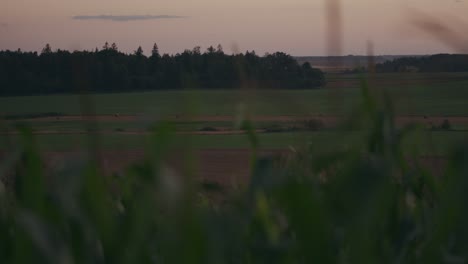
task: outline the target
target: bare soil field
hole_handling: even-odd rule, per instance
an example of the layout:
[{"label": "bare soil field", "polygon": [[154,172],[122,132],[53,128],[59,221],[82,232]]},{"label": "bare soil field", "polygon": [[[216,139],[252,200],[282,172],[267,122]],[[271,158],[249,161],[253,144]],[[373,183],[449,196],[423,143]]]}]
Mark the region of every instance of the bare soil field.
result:
[{"label": "bare soil field", "polygon": [[[90,133],[82,126],[80,126],[80,122],[87,122],[91,121],[99,123],[111,122],[117,126],[120,124],[138,124],[139,121],[143,124],[150,124],[159,121],[148,117],[133,115],[119,116],[101,115],[96,116],[67,116],[58,118],[51,117],[23,120],[30,123],[36,135],[61,135],[85,134]],[[229,126],[225,124],[216,124],[216,122],[233,123],[237,121],[235,116],[216,116],[170,116],[160,120],[170,121],[179,124],[199,123],[201,124],[206,123],[207,130],[204,130],[202,125],[197,126],[177,132],[180,134],[195,135],[232,135],[243,134],[246,132]],[[253,116],[249,119],[258,125],[256,133],[265,133],[270,132],[261,123],[270,123],[278,126],[303,125],[308,121],[312,120],[321,122],[324,128],[333,128],[342,123],[343,116],[321,115],[305,115],[301,116],[279,115],[277,116]],[[398,126],[402,126],[410,124],[418,124],[423,125],[428,128],[437,128],[447,121],[453,129],[462,130],[468,128],[468,116],[397,116],[394,121]],[[149,130],[143,127],[135,128],[115,129],[100,129],[99,134],[145,135],[149,133]],[[54,127],[40,127],[41,122],[53,122]],[[3,130],[0,134],[16,134],[19,132],[12,130]],[[71,123],[77,125],[73,128],[66,128],[70,121]],[[36,123],[39,127],[35,128]]]},{"label": "bare soil field", "polygon": [[67,116],[48,117],[44,117],[27,119],[23,119],[20,121],[35,122],[47,122],[51,121],[58,122],[83,121],[135,121],[139,119],[140,117],[136,115],[65,115]]},{"label": "bare soil field", "polygon": [[[118,116],[108,115],[84,116],[76,115],[78,116],[47,117],[43,118],[27,119],[20,121],[35,122],[39,122],[52,121],[57,122],[80,121],[95,121],[99,122],[114,121],[124,122],[133,121],[157,121],[156,119],[147,116],[131,115]],[[255,122],[287,122],[311,120],[312,119],[320,120],[326,123],[336,123],[343,118],[342,116],[320,115],[306,115],[302,116],[282,115],[277,115],[273,116],[253,116],[249,119]],[[468,116],[397,116],[396,121],[401,124],[405,123],[416,122],[426,123],[433,122],[440,122],[447,119],[450,122],[456,124],[468,124]],[[231,116],[214,115],[212,116],[171,116],[163,118],[160,118],[160,120],[183,122],[227,122],[236,121],[236,116]]]},{"label": "bare soil field", "polygon": [[[98,133],[102,135],[116,134],[125,135],[149,135],[152,133],[148,131],[127,131],[101,130],[98,132],[89,132],[82,130],[69,131],[55,130],[34,130],[31,134],[38,135],[84,135],[89,134]],[[215,127],[216,131],[193,131],[177,132],[177,134],[182,135],[241,135],[248,133],[244,130],[229,130],[225,128],[219,128]],[[8,132],[0,133],[0,135],[16,135],[21,133],[13,130],[13,132]],[[254,131],[257,133],[265,133],[266,131],[262,129],[258,129]]]},{"label": "bare soil field", "polygon": [[[244,185],[248,184],[250,176],[251,166],[250,162],[252,151],[246,149],[230,150],[213,150],[207,149],[195,151],[190,158],[195,163],[193,178],[194,176],[196,181],[215,183],[228,187],[235,185]],[[136,151],[105,151],[101,153],[100,158],[101,167],[106,175],[120,175],[126,171],[131,165],[137,164],[145,159],[145,155],[144,151],[134,150]],[[59,170],[73,164],[81,164],[86,161],[86,153],[74,152],[46,152],[43,156],[45,160],[46,168],[54,170]],[[178,173],[182,173],[189,160],[182,157],[187,157],[185,153],[175,152],[169,155],[165,162],[168,168]],[[277,157],[288,154],[288,150],[263,150],[259,152],[259,157]]]},{"label": "bare soil field", "polygon": [[[230,149],[222,150],[207,149],[194,151],[191,156],[187,156],[186,153],[174,152],[165,160],[166,167],[177,175],[182,175],[189,163],[190,169],[195,182],[213,183],[228,189],[238,186],[246,186],[250,180],[252,164],[250,163],[252,151],[247,149]],[[144,160],[145,156],[144,151],[136,150],[134,151],[105,151],[101,153],[100,158],[101,168],[106,175],[123,175],[132,165],[140,163]],[[46,170],[59,172],[65,170],[79,170],[83,164],[87,162],[87,153],[81,152],[45,152],[42,156]],[[435,175],[442,175],[445,170],[446,164],[446,158],[438,156],[428,156],[420,158],[419,163]],[[268,158],[274,158],[285,157],[291,155],[291,151],[284,149],[273,149],[259,151],[259,157]],[[190,157],[190,162],[185,157]],[[414,164],[414,161],[409,162]]]}]

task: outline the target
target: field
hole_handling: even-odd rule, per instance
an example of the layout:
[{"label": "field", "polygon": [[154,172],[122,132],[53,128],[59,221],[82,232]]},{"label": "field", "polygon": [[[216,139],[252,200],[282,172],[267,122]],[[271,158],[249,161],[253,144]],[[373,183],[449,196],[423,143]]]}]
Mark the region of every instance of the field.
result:
[{"label": "field", "polygon": [[[202,164],[209,164],[213,167],[220,167],[227,173],[240,165],[233,160],[241,160],[248,165],[248,158],[245,151],[252,147],[239,120],[252,119],[260,148],[266,151],[274,150],[289,151],[306,146],[319,150],[328,150],[351,147],[350,142],[359,145],[365,131],[345,130],[340,127],[341,121],[351,113],[361,101],[361,76],[350,74],[327,74],[327,89],[278,91],[269,91],[249,89],[237,91],[227,90],[201,91],[197,90],[108,94],[100,94],[87,96],[73,95],[56,95],[0,98],[1,112],[5,118],[1,124],[2,139],[0,149],[9,149],[18,138],[15,127],[19,124],[26,124],[31,127],[42,150],[52,157],[58,153],[85,151],[90,138],[97,138],[104,152],[109,153],[119,151],[124,160],[134,152],[146,150],[154,127],[162,121],[171,121],[178,133],[179,148],[190,147],[198,151]],[[397,125],[401,126],[416,123],[421,125],[420,129],[404,143],[405,149],[410,150],[416,147],[426,156],[444,156],[456,143],[468,138],[468,74],[415,74],[377,74],[373,76],[365,76],[371,88],[377,87],[381,91],[386,91],[393,100]],[[221,154],[230,155],[233,162],[221,163],[214,157]],[[211,174],[209,166],[205,165],[201,174]],[[450,127],[440,128],[446,119]],[[306,125],[312,120],[317,127]],[[116,161],[110,157],[111,163]]]},{"label": "field", "polygon": [[[240,108],[244,108],[254,115],[290,115],[315,114],[338,115],[347,113],[361,98],[360,87],[361,76],[352,74],[329,74],[327,78],[327,89],[280,91],[261,91],[253,89],[248,89],[237,91],[227,90],[201,91],[197,90],[109,94],[103,94],[95,95],[90,98],[96,106],[95,113],[99,115],[111,115],[118,114],[139,115],[162,118],[173,115],[191,114],[197,116],[237,115]],[[468,95],[468,74],[449,73],[423,74],[416,73],[412,74],[380,74],[367,78],[372,86],[387,90],[394,99],[395,109],[399,115],[435,115],[468,116],[468,110],[466,106]],[[65,115],[79,115],[83,114],[81,97],[74,95],[54,95],[46,96],[8,97],[0,98],[1,114],[6,115],[36,114],[54,112]],[[31,114],[31,108],[36,110]]]},{"label": "field", "polygon": [[[327,88],[314,90],[272,91],[241,90],[136,92],[123,94],[59,95],[0,98],[3,117],[0,121],[0,203],[0,228],[9,246],[0,249],[8,257],[13,247],[19,263],[30,263],[22,256],[36,256],[36,247],[49,252],[51,263],[60,262],[56,255],[79,259],[75,263],[88,262],[87,253],[98,262],[146,263],[145,259],[171,263],[386,263],[445,263],[449,252],[455,256],[466,253],[466,202],[468,150],[466,143],[468,135],[468,74],[441,74],[428,75],[416,74],[367,76],[369,90],[357,75],[329,74]],[[453,258],[453,262],[462,263],[464,259]]]}]

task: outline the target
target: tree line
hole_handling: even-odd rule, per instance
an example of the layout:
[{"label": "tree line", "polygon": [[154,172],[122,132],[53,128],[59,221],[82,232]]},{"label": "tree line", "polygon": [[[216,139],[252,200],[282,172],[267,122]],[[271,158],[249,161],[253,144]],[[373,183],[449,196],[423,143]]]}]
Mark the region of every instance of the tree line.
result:
[{"label": "tree line", "polygon": [[468,55],[456,54],[437,54],[437,55],[417,57],[405,57],[382,63],[376,65],[376,71],[379,72],[464,72],[468,71]]},{"label": "tree line", "polygon": [[220,44],[217,48],[210,47],[203,53],[199,46],[174,55],[160,54],[157,44],[153,46],[150,56],[145,56],[141,46],[131,54],[120,52],[116,44],[106,43],[103,48],[92,51],[73,51],[59,50],[53,51],[48,43],[41,52],[0,51],[0,96],[63,93],[75,93],[83,91],[94,92],[121,92],[151,90],[161,90],[190,88],[211,89],[234,89],[244,87],[283,89],[301,89],[321,87],[325,84],[324,74],[319,70],[311,67],[309,63],[300,64],[290,55],[280,52],[258,56],[255,51],[231,55],[225,54]]}]

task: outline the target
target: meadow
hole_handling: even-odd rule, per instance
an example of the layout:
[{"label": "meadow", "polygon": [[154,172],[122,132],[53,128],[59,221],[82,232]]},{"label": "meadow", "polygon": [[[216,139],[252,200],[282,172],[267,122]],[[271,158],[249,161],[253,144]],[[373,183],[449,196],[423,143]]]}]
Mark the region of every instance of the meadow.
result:
[{"label": "meadow", "polygon": [[[52,151],[76,150],[81,148],[86,140],[90,122],[94,124],[92,129],[99,130],[103,148],[125,150],[142,149],[154,125],[162,121],[171,121],[181,134],[180,138],[189,136],[191,143],[195,149],[244,149],[249,147],[249,140],[243,133],[239,120],[248,118],[252,120],[260,142],[260,149],[286,149],[306,144],[314,144],[324,149],[346,145],[348,137],[360,133],[338,129],[342,119],[352,113],[361,100],[360,84],[363,78],[368,80],[370,87],[377,87],[382,91],[386,91],[393,100],[397,124],[401,126],[411,123],[419,123],[423,125],[423,138],[429,139],[423,147],[425,153],[436,155],[443,155],[458,141],[468,136],[468,74],[450,73],[424,74],[420,73],[402,74],[375,74],[371,76],[362,76],[358,74],[332,74],[327,75],[327,89],[301,90],[196,90],[95,94],[83,96],[77,95],[62,95],[11,97],[0,98],[1,111],[5,118],[1,124],[0,130],[11,140],[15,140],[15,125],[24,124],[31,126],[43,150]],[[324,126],[316,129],[304,129],[303,123],[308,120],[317,120]],[[450,120],[450,128],[443,131],[431,128],[440,126],[444,119]],[[86,104],[94,105],[92,110],[85,108]],[[8,144],[5,136],[1,144]]]},{"label": "meadow", "polygon": [[[358,132],[351,133],[331,131],[320,132],[270,133],[258,135],[260,143],[259,147],[266,150],[275,149],[281,149],[300,148],[305,145],[309,145],[318,150],[334,151],[350,147],[350,140],[355,144],[363,143],[360,141],[356,141],[362,134]],[[468,138],[468,132],[464,131],[460,132],[456,131],[436,131],[434,132],[419,132],[405,142],[404,148],[407,152],[417,146],[422,155],[443,156],[447,155],[457,144]],[[185,143],[184,147],[190,146],[193,149],[213,149],[222,150],[249,149],[252,145],[246,135],[237,134],[235,135],[186,135],[179,137],[181,142]],[[87,146],[88,136],[84,135],[35,135],[36,139],[39,143],[40,149],[46,151],[63,151],[82,150]],[[114,134],[100,136],[100,146],[109,151],[136,150],[144,150],[148,145],[149,135],[125,135]]]},{"label": "meadow", "polygon": [[[296,115],[309,114],[340,115],[348,113],[360,100],[360,79],[367,78],[372,86],[387,90],[394,100],[396,114],[401,115],[431,115],[468,116],[468,110],[466,106],[468,101],[468,73],[441,73],[437,74],[409,73],[407,74],[376,74],[372,76],[362,76],[358,74],[327,74],[327,89],[297,90],[256,90],[254,86],[241,90],[193,90],[123,93],[95,94],[88,97],[95,105],[95,115],[145,115],[163,118],[168,116],[186,114],[206,116],[227,115],[237,115],[240,109],[247,110],[253,115]],[[46,96],[0,97],[1,114],[5,116],[14,115],[22,115],[54,112],[63,115],[81,115],[83,111],[81,97],[77,95],[51,95]]]}]

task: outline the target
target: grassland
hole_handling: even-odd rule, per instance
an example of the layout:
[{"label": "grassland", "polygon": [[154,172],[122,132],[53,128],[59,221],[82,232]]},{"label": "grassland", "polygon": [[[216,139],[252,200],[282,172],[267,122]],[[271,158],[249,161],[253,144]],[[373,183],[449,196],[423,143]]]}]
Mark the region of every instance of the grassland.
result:
[{"label": "grassland", "polygon": [[[152,126],[161,120],[172,119],[178,132],[199,132],[206,128],[224,131],[236,131],[236,116],[261,116],[266,120],[258,120],[254,127],[259,130],[260,147],[267,149],[283,149],[311,144],[317,148],[327,149],[346,146],[347,142],[355,142],[359,133],[339,131],[332,125],[318,131],[290,131],[286,130],[281,133],[265,133],[265,129],[272,126],[291,127],[297,124],[277,117],[304,116],[315,116],[325,120],[330,117],[347,116],[361,100],[361,76],[354,74],[327,74],[328,89],[306,90],[280,90],[270,91],[250,89],[238,91],[228,90],[197,90],[104,94],[99,94],[82,97],[78,95],[63,95],[12,97],[0,98],[0,113],[11,119],[2,121],[0,131],[3,135],[0,148],[5,148],[9,141],[15,141],[17,137],[9,134],[18,123],[29,124],[38,133],[36,137],[44,150],[67,150],[83,148],[86,144],[86,122],[78,118],[67,118],[67,116],[78,116],[84,114],[100,115],[98,126],[103,147],[107,149],[140,149],[145,147]],[[435,126],[439,125],[441,118],[448,117],[468,117],[468,74],[415,74],[378,74],[371,76],[365,76],[371,86],[387,91],[393,100],[396,116],[439,117]],[[427,154],[443,154],[458,141],[468,138],[468,122],[461,121],[452,125],[451,131],[425,131],[423,137],[419,136],[407,142],[408,149],[414,146],[415,139],[426,138],[426,142],[419,145]],[[197,149],[237,149],[248,148],[250,144],[246,136],[238,133],[222,135],[185,135],[187,143]],[[47,118],[11,120],[17,117],[44,113],[54,113],[59,116]],[[96,107],[95,111],[89,112],[82,108],[83,100],[91,100]]]},{"label": "grassland", "polygon": [[[351,147],[362,142],[363,138],[361,133],[355,132],[351,133],[332,131],[317,132],[277,133],[259,134],[260,148],[265,149],[279,149],[302,148],[307,146],[314,150],[321,151],[328,151]],[[422,155],[431,155],[442,156],[447,154],[459,142],[468,139],[468,132],[435,131],[433,132],[421,132],[414,135],[405,140],[404,145],[405,150],[410,152],[416,148]],[[190,147],[194,149],[247,149],[252,146],[246,135],[186,135],[180,137],[180,148]],[[40,145],[40,149],[44,151],[59,151],[82,150],[88,146],[88,135],[36,135],[36,139]],[[136,149],[144,150],[148,146],[149,136],[135,135],[127,135],[111,134],[111,135],[99,135],[100,146],[109,151],[116,150],[122,151]],[[3,141],[1,145],[6,146],[7,142]]]},{"label": "grassland", "polygon": [[[241,107],[256,115],[281,115],[314,114],[320,113],[330,115],[345,114],[360,101],[360,76],[353,74],[328,74],[328,89],[276,91],[260,91],[252,89],[240,90],[218,90],[212,91],[200,90],[106,94],[100,94],[89,97],[94,103],[96,107],[95,114],[102,115],[127,114],[168,116],[189,113],[193,115],[236,115]],[[369,80],[372,86],[387,90],[395,101],[395,109],[399,115],[437,115],[468,116],[468,74],[450,74],[446,73],[433,75],[419,74],[396,75],[392,74],[378,74]],[[12,115],[54,112],[66,115],[77,115],[83,113],[79,95],[51,95],[44,96],[8,97],[0,98],[1,114]]]}]

